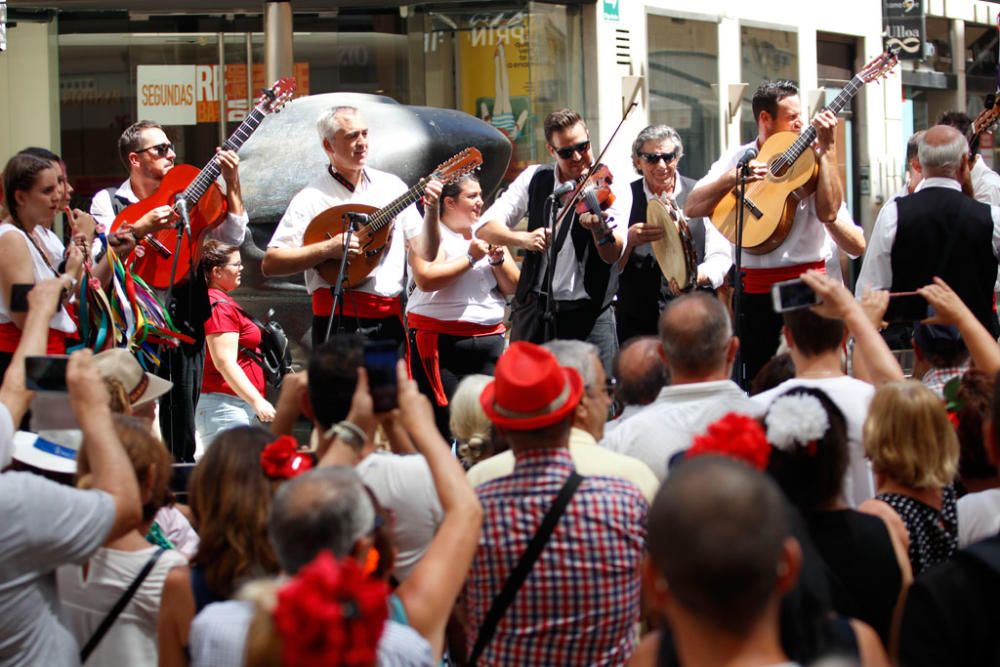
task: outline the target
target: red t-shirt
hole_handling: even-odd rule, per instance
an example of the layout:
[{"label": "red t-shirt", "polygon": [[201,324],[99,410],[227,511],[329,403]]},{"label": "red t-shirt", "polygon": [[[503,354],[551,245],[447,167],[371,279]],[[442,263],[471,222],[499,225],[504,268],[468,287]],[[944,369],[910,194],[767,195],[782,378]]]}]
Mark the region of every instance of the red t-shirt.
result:
[{"label": "red t-shirt", "polygon": [[[244,315],[231,297],[223,291],[215,288],[209,288],[208,293],[209,300],[213,305],[210,318],[204,324],[205,335],[235,332],[239,334],[238,343],[239,347],[257,351],[261,341],[261,332],[254,322]],[[216,368],[209,349],[206,356],[201,392],[206,393],[222,393],[232,395],[237,395]],[[262,367],[240,349],[237,355],[238,364],[257,390],[263,395],[265,391],[265,381]]]}]

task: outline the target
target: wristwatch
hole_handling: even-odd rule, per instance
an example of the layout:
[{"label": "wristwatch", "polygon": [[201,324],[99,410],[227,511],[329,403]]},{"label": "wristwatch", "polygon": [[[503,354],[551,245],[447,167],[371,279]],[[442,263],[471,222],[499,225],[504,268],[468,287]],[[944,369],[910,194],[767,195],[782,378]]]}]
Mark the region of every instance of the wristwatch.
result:
[{"label": "wristwatch", "polygon": [[467,259],[470,265],[470,267],[474,267],[476,263],[476,262],[475,258],[470,254],[472,253],[467,253],[466,255],[466,259]]}]

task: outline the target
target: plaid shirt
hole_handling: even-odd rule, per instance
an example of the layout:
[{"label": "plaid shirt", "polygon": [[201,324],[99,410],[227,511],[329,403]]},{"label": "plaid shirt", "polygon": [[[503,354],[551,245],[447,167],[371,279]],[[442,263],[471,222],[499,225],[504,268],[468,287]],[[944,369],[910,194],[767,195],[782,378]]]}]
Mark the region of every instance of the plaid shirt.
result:
[{"label": "plaid shirt", "polygon": [[[497,632],[479,660],[481,665],[619,665],[626,662],[635,648],[635,625],[639,617],[640,564],[645,544],[646,501],[637,487],[623,479],[597,476],[584,478],[530,574],[498,626]],[[548,449],[518,454],[512,474],[481,485],[477,490],[485,514],[478,551],[467,580],[465,591],[469,625],[468,649],[471,653],[478,630],[492,602],[526,548],[574,466],[568,449]]]},{"label": "plaid shirt", "polygon": [[951,380],[956,377],[960,377],[969,370],[969,363],[954,367],[933,368],[927,371],[920,381],[940,398],[944,398],[943,394],[945,385]]}]

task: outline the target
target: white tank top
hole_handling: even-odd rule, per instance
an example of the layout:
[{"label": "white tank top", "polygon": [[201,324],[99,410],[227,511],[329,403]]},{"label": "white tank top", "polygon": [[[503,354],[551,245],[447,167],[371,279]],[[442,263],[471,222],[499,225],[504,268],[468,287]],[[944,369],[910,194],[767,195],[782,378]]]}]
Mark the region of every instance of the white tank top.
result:
[{"label": "white tank top", "polygon": [[[48,229],[41,227],[36,228],[39,242],[37,247],[23,230],[11,223],[9,219],[0,223],[0,236],[13,232],[21,235],[27,245],[29,254],[31,258],[34,277],[36,282],[56,277],[49,265],[39,252],[38,246],[49,255],[48,260],[54,267],[60,262],[64,248],[56,235]],[[76,326],[63,306],[52,318],[49,324],[50,328],[67,333],[72,333],[76,331]],[[0,323],[10,323],[12,320],[10,316],[9,303],[10,294],[0,290]]]},{"label": "white tank top", "polygon": [[[499,324],[503,319],[506,302],[497,285],[488,256],[484,256],[470,269],[465,271],[450,285],[437,291],[425,292],[418,287],[414,289],[407,303],[407,312],[446,321],[460,321],[486,325]],[[446,261],[467,256],[470,240],[439,223],[441,237],[440,246]]]}]

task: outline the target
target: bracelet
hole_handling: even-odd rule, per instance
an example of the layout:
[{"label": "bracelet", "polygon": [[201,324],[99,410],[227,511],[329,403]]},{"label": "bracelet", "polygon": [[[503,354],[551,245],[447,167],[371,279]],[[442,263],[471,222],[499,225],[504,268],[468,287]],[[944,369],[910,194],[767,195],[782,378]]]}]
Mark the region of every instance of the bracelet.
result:
[{"label": "bracelet", "polygon": [[476,261],[470,253],[466,253],[466,259],[468,260],[470,267],[474,267],[476,263]]},{"label": "bracelet", "polygon": [[499,261],[493,262],[495,261],[490,261],[489,264],[491,266],[499,266],[503,264],[505,260],[505,259],[504,255],[500,257]]},{"label": "bracelet", "polygon": [[346,420],[344,420],[331,426],[325,435],[328,438],[336,437],[344,442],[356,450],[360,450],[364,445],[367,439],[366,435],[362,429],[356,425]]}]

